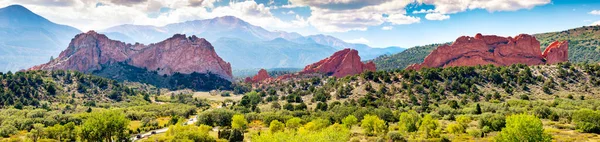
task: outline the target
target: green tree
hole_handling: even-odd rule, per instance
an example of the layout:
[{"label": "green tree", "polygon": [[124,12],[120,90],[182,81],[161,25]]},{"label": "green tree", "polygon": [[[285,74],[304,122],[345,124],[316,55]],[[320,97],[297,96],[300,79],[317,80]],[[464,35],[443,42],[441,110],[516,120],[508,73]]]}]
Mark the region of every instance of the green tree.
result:
[{"label": "green tree", "polygon": [[412,111],[406,112],[404,112],[400,114],[400,118],[398,124],[400,130],[408,132],[414,132],[418,130],[418,127],[421,122],[421,118],[419,114],[417,112],[410,110]]},{"label": "green tree", "polygon": [[428,114],[427,116],[426,114],[422,121],[420,126],[419,127],[419,132],[423,138],[436,138],[440,137],[441,129],[440,124],[437,119],[432,118],[432,116]]},{"label": "green tree", "polygon": [[277,121],[279,120],[274,120],[272,121],[271,122],[269,127],[269,131],[272,133],[279,132],[279,131],[283,131],[285,127],[285,124],[281,122]]},{"label": "green tree", "polygon": [[350,128],[354,125],[356,125],[358,123],[358,119],[353,115],[348,115],[348,116],[343,119],[342,118],[342,123],[345,127]]},{"label": "green tree", "polygon": [[498,142],[524,142],[522,141],[531,142],[547,142],[551,141],[551,136],[545,133],[544,132],[543,124],[540,119],[532,115],[521,114],[517,115],[513,115],[506,118],[506,128],[502,129],[502,131],[494,138]]},{"label": "green tree", "polygon": [[34,142],[36,142],[44,136],[44,125],[40,123],[35,123],[37,124],[33,124],[33,128],[29,131],[28,135],[31,139]]},{"label": "green tree", "polygon": [[379,118],[378,116],[374,115],[365,115],[362,121],[361,122],[361,127],[365,133],[365,134],[370,135],[376,135],[385,134],[386,128],[385,121]]},{"label": "green tree", "polygon": [[584,132],[591,133],[600,133],[600,113],[599,111],[595,111],[588,109],[582,109],[575,112],[574,111],[573,117],[573,121],[576,125],[577,129],[578,129]]},{"label": "green tree", "polygon": [[302,125],[301,122],[302,120],[301,119],[297,117],[292,117],[294,118],[289,119],[285,122],[286,124],[286,126],[288,129],[295,130],[301,126]]},{"label": "green tree", "polygon": [[113,110],[108,111],[96,112],[90,114],[88,118],[84,120],[84,122],[81,127],[81,139],[87,141],[96,141],[100,140],[107,141],[123,141],[128,140],[128,135],[126,131],[129,121],[126,117],[122,112]]},{"label": "green tree", "polygon": [[242,129],[242,130],[246,128],[246,126],[248,123],[245,118],[244,115],[240,114],[237,114],[232,117],[231,127],[234,129]]}]

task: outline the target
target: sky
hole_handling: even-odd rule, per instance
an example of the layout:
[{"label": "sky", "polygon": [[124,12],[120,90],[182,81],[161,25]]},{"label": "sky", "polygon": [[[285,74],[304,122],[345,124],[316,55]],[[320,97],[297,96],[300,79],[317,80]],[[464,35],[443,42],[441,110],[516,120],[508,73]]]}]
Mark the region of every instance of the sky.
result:
[{"label": "sky", "polygon": [[358,43],[363,43],[373,47],[382,47],[397,46],[407,48],[415,46],[454,41],[457,37],[465,35],[472,36],[478,33],[488,35],[515,36],[522,33],[530,34],[559,31],[585,26],[600,24],[600,0],[252,0],[248,1],[240,0],[0,0],[0,7],[16,4],[22,5],[34,12],[56,23],[72,26],[83,31],[104,29],[114,26],[125,24],[162,26],[168,24],[194,20],[208,19],[223,16],[235,16],[250,23],[273,31],[277,30],[299,33],[303,35],[326,34],[339,38],[347,42]]}]

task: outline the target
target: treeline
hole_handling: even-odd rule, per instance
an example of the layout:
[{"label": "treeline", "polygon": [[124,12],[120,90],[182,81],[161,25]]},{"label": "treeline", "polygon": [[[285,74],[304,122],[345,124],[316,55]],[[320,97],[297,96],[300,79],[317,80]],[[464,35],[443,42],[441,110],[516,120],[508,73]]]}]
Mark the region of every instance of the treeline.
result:
[{"label": "treeline", "polygon": [[158,87],[163,88],[167,88],[172,90],[187,89],[191,89],[199,91],[215,90],[216,89],[225,90],[229,90],[233,88],[231,82],[223,78],[216,74],[210,73],[196,73],[196,72],[189,74],[176,73],[172,75],[161,75],[156,71],[150,71],[146,69],[132,66],[125,63],[114,63],[112,64],[104,65],[101,70],[94,71],[92,74],[108,78],[114,79],[118,81],[125,81],[145,83]]},{"label": "treeline", "polygon": [[113,80],[72,71],[28,71],[26,72],[18,72],[14,73],[10,72],[4,73],[0,73],[0,106],[15,106],[15,108],[21,108],[28,105],[32,106],[41,107],[39,106],[49,107],[48,104],[41,104],[42,101],[48,102],[57,101],[56,95],[67,95],[74,99],[78,98],[86,100],[102,100],[105,98],[116,101],[120,101],[126,96],[136,95],[136,91]]}]

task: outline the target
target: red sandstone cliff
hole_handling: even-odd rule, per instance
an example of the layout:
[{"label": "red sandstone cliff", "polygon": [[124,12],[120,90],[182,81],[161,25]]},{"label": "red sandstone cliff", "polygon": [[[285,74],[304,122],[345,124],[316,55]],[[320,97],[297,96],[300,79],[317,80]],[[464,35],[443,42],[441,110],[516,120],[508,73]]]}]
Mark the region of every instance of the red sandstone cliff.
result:
[{"label": "red sandstone cliff", "polygon": [[267,79],[270,79],[271,77],[265,69],[260,69],[262,70],[259,70],[258,74],[252,77],[253,78],[247,77],[245,80],[245,82],[249,83],[253,83],[260,82]]},{"label": "red sandstone cliff", "polygon": [[366,64],[362,63],[359,55],[357,50],[351,49],[345,49],[335,53],[331,56],[316,63],[306,66],[299,74],[316,73],[321,73],[338,77],[344,77],[348,75],[360,74],[364,71],[376,71],[375,63],[371,62]]},{"label": "red sandstone cliff", "polygon": [[560,42],[561,41],[555,41],[548,46],[542,54],[542,56],[546,59],[546,63],[549,64],[554,64],[556,63],[568,61],[568,41],[564,41]]},{"label": "red sandstone cliff", "polygon": [[[478,34],[474,37],[464,36],[458,38],[453,44],[440,46],[427,56],[423,63],[410,65],[407,69],[417,70],[426,67],[442,67],[465,66],[471,66],[492,64],[499,66],[505,66],[515,64],[538,65],[548,63],[552,64],[553,63],[568,61],[566,54],[568,47],[568,43],[566,42],[554,43],[550,46],[548,54],[553,54],[551,55],[541,54],[540,43],[536,38],[530,35],[524,34],[519,35],[514,38],[510,37],[501,37],[493,35],[485,35]],[[548,57],[552,58],[550,62],[544,62],[549,58]]]},{"label": "red sandstone cliff", "polygon": [[148,45],[138,44],[128,44],[118,41],[109,39],[105,35],[97,33],[93,31],[76,35],[72,40],[67,49],[62,52],[59,57],[48,63],[32,67],[28,70],[75,70],[85,72],[90,72],[101,69],[102,65],[119,62],[124,62],[130,65],[141,68],[158,71],[158,73],[170,75],[176,72],[187,74],[195,72],[202,73],[210,72],[219,75],[224,78],[230,80],[232,79],[232,71],[229,63],[225,62],[218,56],[210,43],[204,39],[195,36],[187,37],[184,35],[177,34],[170,38],[158,43]]}]

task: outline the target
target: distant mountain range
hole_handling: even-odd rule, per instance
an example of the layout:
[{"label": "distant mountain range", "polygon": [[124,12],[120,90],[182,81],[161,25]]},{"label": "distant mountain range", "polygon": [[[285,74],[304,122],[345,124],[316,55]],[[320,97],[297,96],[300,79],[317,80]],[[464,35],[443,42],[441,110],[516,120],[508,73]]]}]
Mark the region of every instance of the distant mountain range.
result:
[{"label": "distant mountain range", "polygon": [[52,56],[57,57],[61,50],[65,49],[73,36],[81,32],[77,29],[72,27],[54,23],[34,13],[22,6],[18,5],[12,5],[0,9],[0,72],[12,71],[16,71],[49,61]]},{"label": "distant mountain range", "polygon": [[231,16],[224,16],[211,19],[190,21],[166,25],[161,27],[137,25],[122,25],[113,27],[99,31],[111,38],[126,42],[133,43],[137,42],[145,44],[154,43],[178,33],[182,34],[193,35],[205,38],[215,45],[215,49],[220,56],[225,60],[231,63],[234,70],[239,70],[259,68],[302,68],[306,65],[317,61],[330,55],[336,51],[346,48],[352,48],[358,50],[361,57],[365,60],[373,59],[381,55],[389,55],[403,51],[404,49],[399,47],[373,48],[363,44],[352,44],[331,36],[323,35],[319,35],[303,36],[297,33],[280,31],[269,31],[261,27],[250,24],[238,18]]}]

